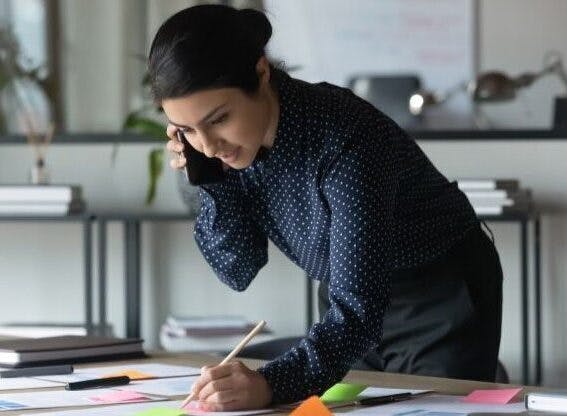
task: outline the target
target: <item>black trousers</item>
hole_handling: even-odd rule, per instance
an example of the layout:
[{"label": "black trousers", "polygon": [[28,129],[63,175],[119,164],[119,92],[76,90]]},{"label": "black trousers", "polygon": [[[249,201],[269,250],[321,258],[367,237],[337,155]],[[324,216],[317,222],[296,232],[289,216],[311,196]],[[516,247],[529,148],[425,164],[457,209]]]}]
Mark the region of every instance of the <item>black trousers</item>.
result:
[{"label": "black trousers", "polygon": [[[383,336],[381,344],[371,349],[353,368],[484,381],[494,381],[496,372],[501,333],[502,297],[502,271],[498,255],[493,243],[479,226],[467,232],[464,238],[446,254],[427,265],[412,269],[393,272],[391,279],[391,305],[385,314],[383,324]],[[329,308],[328,287],[322,282],[319,288],[319,312],[322,317]]]}]

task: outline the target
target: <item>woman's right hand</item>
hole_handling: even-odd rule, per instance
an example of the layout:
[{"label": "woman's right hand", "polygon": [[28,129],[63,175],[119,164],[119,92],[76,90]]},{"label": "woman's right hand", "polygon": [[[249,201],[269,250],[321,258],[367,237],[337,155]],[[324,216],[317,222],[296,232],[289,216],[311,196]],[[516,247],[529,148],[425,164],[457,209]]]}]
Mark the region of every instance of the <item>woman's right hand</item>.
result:
[{"label": "woman's right hand", "polygon": [[186,160],[182,152],[183,152],[184,145],[179,141],[177,137],[177,133],[178,127],[168,123],[166,133],[170,140],[166,143],[166,149],[177,156],[170,160],[170,167],[174,169],[183,169],[186,165]]}]

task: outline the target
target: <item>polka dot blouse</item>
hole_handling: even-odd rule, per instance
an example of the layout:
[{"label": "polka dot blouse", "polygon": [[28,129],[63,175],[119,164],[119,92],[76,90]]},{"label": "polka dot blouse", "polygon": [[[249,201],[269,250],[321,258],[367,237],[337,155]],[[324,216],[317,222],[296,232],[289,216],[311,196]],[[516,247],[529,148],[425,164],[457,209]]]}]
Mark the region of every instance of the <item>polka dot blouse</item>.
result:
[{"label": "polka dot blouse", "polygon": [[330,308],[320,323],[315,323],[300,344],[260,369],[273,390],[275,403],[296,401],[313,394],[319,394],[341,379],[353,363],[371,347],[380,344],[383,314],[389,304],[389,271],[421,265],[437,257],[453,245],[477,220],[473,210],[458,188],[439,173],[411,138],[386,116],[348,90],[325,83],[310,84],[283,75],[278,87],[280,102],[280,118],[273,147],[244,170],[229,170],[225,182],[201,188],[201,209],[195,225],[195,239],[205,258],[221,281],[237,291],[244,291],[267,261],[267,243],[269,239],[311,278],[329,283]]}]

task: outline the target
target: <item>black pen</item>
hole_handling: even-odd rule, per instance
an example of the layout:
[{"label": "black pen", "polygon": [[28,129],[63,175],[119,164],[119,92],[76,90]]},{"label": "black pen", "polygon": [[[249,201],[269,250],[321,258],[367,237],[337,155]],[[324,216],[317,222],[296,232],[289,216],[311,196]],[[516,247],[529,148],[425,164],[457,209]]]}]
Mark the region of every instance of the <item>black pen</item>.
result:
[{"label": "black pen", "polygon": [[419,394],[413,394],[410,392],[405,392],[401,393],[372,397],[368,397],[352,401],[348,401],[331,403],[327,406],[331,409],[333,409],[354,406],[372,406],[386,404],[401,401],[408,400],[415,396]]},{"label": "black pen", "polygon": [[94,379],[75,382],[69,382],[65,387],[66,390],[77,390],[97,388],[112,387],[124,385],[129,384],[130,380],[129,376],[120,376],[116,377],[113,377]]},{"label": "black pen", "polygon": [[69,374],[73,373],[73,365],[55,365],[53,366],[47,366],[29,367],[12,369],[8,370],[4,370],[0,371],[0,378],[32,377],[44,376],[59,375]]},{"label": "black pen", "polygon": [[370,406],[395,402],[407,400],[412,397],[412,393],[408,392],[403,392],[405,393],[400,393],[389,395],[373,397],[364,398],[359,400],[355,400],[353,404],[359,406]]}]

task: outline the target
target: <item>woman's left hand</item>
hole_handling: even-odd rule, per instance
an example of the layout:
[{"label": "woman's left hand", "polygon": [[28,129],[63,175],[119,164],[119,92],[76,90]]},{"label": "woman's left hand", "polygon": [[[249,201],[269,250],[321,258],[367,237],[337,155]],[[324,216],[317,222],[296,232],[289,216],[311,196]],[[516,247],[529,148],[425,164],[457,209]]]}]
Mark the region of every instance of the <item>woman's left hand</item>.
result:
[{"label": "woman's left hand", "polygon": [[272,390],[263,375],[248,368],[239,361],[232,361],[226,364],[212,367],[208,366],[202,368],[201,376],[194,384],[192,390],[199,402],[200,409],[206,411],[228,411],[265,408],[269,405],[272,399]]}]

